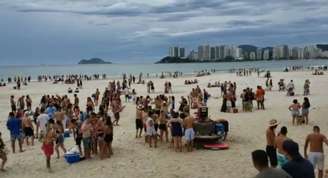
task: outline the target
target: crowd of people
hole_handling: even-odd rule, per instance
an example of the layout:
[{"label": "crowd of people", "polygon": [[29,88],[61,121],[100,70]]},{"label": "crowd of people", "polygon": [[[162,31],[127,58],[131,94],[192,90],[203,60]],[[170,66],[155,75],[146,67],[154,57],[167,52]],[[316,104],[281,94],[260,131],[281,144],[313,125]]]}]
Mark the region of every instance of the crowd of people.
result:
[{"label": "crowd of people", "polygon": [[328,141],[325,135],[321,134],[319,126],[313,126],[313,130],[311,134],[310,132],[305,139],[304,153],[304,157],[300,155],[299,147],[298,143],[297,143],[287,136],[288,131],[286,126],[281,127],[280,131],[277,136],[275,132],[279,124],[278,120],[273,120],[270,120],[268,128],[266,132],[267,143],[266,150],[255,150],[252,154],[252,158],[254,166],[259,172],[255,177],[258,178],[267,178],[271,177],[278,178],[315,178],[315,169],[318,169],[317,174],[317,178],[323,178],[324,172],[324,163],[323,144],[328,145]]}]

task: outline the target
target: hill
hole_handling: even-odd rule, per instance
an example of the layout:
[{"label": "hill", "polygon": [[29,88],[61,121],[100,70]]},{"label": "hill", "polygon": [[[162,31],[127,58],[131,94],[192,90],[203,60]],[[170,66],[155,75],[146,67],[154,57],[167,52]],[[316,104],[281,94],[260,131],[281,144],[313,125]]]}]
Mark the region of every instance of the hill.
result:
[{"label": "hill", "polygon": [[109,62],[103,60],[99,58],[93,58],[89,59],[83,59],[77,64],[111,64],[113,63]]}]

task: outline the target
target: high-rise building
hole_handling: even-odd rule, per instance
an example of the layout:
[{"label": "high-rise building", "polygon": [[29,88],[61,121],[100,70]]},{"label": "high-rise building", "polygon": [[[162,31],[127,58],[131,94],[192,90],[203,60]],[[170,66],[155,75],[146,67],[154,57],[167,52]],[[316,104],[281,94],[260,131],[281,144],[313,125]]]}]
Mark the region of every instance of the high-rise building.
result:
[{"label": "high-rise building", "polygon": [[210,60],[214,60],[212,61],[216,60],[216,47],[210,47]]},{"label": "high-rise building", "polygon": [[179,55],[177,55],[181,58],[184,58],[185,56],[185,48],[179,48]]},{"label": "high-rise building", "polygon": [[220,60],[220,48],[221,47],[217,46],[215,48],[216,53],[215,51],[215,60]]},{"label": "high-rise building", "polygon": [[179,57],[184,58],[185,56],[185,48],[175,47],[170,47],[169,50],[169,56],[172,57]]},{"label": "high-rise building", "polygon": [[270,50],[269,49],[265,49],[263,52],[263,60],[269,60],[270,58]]},{"label": "high-rise building", "polygon": [[263,58],[262,53],[262,49],[260,48],[259,47],[256,51],[256,59],[258,60],[262,60]]},{"label": "high-rise building", "polygon": [[250,52],[250,58],[251,60],[255,60],[256,58],[256,54],[253,50],[253,52]]}]

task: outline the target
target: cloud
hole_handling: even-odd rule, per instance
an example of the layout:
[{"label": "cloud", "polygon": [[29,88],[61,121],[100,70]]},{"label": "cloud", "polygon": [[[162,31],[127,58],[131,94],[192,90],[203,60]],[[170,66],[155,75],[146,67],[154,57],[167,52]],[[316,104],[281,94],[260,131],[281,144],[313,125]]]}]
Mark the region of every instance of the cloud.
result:
[{"label": "cloud", "polygon": [[[134,55],[147,55],[144,57],[165,55],[169,45],[184,45],[191,48],[203,43],[251,43],[265,45],[280,43],[310,43],[314,41],[328,41],[328,34],[327,30],[328,22],[328,0],[322,0],[206,0],[82,0],[0,0],[0,26],[8,26],[11,30],[0,29],[0,38],[11,40],[13,44],[9,47],[5,44],[0,45],[4,47],[10,57],[10,52],[25,49],[24,57],[28,55],[28,46],[37,46],[45,52],[55,48],[59,51],[63,50],[63,55],[78,55],[79,48],[85,54],[104,54],[120,58],[130,57]],[[58,44],[55,46],[42,44],[48,39],[54,41],[58,40],[64,44],[70,44],[62,47]],[[61,49],[73,46],[75,50]],[[28,29],[28,33],[22,33],[21,29]],[[23,46],[20,41],[28,43]],[[25,39],[33,39],[33,43]],[[2,53],[0,57],[6,55]],[[37,54],[32,55],[36,58]],[[127,51],[123,53],[119,51]]]}]

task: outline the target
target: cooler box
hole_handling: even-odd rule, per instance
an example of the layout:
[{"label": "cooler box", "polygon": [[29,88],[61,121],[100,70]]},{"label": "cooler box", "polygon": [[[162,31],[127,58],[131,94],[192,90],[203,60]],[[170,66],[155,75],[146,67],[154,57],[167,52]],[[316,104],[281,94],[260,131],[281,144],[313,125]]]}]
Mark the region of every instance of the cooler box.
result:
[{"label": "cooler box", "polygon": [[67,152],[64,156],[65,159],[67,163],[71,164],[76,163],[80,161],[80,154],[78,153],[71,153],[67,154]]},{"label": "cooler box", "polygon": [[66,138],[70,137],[70,134],[69,130],[65,130],[64,133],[64,137]]}]

